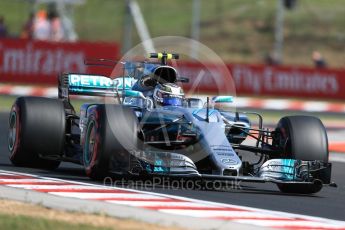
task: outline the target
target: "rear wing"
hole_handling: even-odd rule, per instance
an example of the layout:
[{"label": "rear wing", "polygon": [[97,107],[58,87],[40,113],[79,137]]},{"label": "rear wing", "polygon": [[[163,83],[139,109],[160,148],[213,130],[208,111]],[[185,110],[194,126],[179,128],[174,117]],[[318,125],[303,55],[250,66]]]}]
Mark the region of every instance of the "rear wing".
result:
[{"label": "rear wing", "polygon": [[121,94],[123,90],[127,90],[131,88],[135,82],[134,78],[128,77],[124,77],[113,79],[105,76],[99,75],[84,74],[72,73],[67,74],[59,75],[58,84],[58,97],[61,99],[69,99],[69,95],[76,95],[99,96],[106,96],[113,97],[117,96]]}]

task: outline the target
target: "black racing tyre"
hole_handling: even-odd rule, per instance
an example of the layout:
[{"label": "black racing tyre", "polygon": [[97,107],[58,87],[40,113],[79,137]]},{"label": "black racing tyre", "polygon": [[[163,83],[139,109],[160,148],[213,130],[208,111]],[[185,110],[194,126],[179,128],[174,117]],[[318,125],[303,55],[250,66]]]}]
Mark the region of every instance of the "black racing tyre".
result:
[{"label": "black racing tyre", "polygon": [[283,183],[277,184],[278,187],[280,191],[286,193],[305,194],[311,194],[319,192],[322,188],[323,187],[322,182],[322,181],[317,180],[313,182],[315,183],[306,184],[300,183],[302,184],[294,183],[291,184],[287,183]]},{"label": "black racing tyre", "polygon": [[[294,159],[309,161],[318,160],[328,164],[329,153],[328,150],[328,140],[326,130],[319,118],[308,116],[288,116],[282,118],[278,123],[276,130],[278,133],[279,138],[273,142],[284,150],[283,157]],[[285,193],[312,194],[320,191],[322,187],[322,182],[316,181],[312,184],[292,184],[286,183],[278,184],[279,190]]]},{"label": "black racing tyre", "polygon": [[288,116],[280,119],[277,126],[276,130],[279,134],[279,138],[276,141],[278,146],[284,150],[283,156],[287,158],[310,161],[318,160],[328,164],[329,158],[328,143],[328,139],[327,135],[326,130],[322,122],[318,118],[310,116]]},{"label": "black racing tyre", "polygon": [[91,179],[100,180],[108,176],[111,169],[116,171],[113,166],[114,164],[121,168],[121,166],[128,167],[129,163],[130,153],[138,149],[138,135],[139,125],[138,120],[134,113],[134,111],[130,108],[119,105],[108,105],[100,104],[90,109],[88,113],[88,122],[87,122],[83,144],[83,162],[86,173]]},{"label": "black racing tyre", "polygon": [[59,155],[63,152],[65,141],[65,114],[63,104],[61,101],[54,99],[34,97],[19,97],[13,105],[10,113],[9,122],[8,148],[10,152],[10,160],[15,166],[30,167],[49,169],[54,169],[58,167],[61,161],[50,160],[41,158],[40,156]]}]

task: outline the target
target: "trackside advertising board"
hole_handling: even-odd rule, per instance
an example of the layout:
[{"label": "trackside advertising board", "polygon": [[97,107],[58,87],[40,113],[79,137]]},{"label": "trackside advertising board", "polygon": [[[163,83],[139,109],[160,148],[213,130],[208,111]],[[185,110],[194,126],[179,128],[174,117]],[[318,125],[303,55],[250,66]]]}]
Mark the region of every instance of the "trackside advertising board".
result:
[{"label": "trackside advertising board", "polygon": [[[186,91],[193,94],[202,93],[208,93],[216,95],[227,94],[243,96],[293,97],[294,98],[327,99],[345,100],[345,69],[320,69],[304,67],[276,66],[241,64],[229,64],[222,66],[218,64],[191,62],[179,60],[173,66],[178,70],[180,76],[190,78],[190,83],[182,84]],[[53,85],[57,85],[57,74],[69,72],[110,76],[113,70],[112,68],[84,66],[84,60],[88,58],[102,58],[115,60],[120,57],[118,44],[84,42],[66,43],[42,42],[18,39],[0,39],[0,83],[9,83]]]},{"label": "trackside advertising board", "polygon": [[89,73],[107,75],[111,74],[111,69],[103,68],[88,67],[84,65],[84,60],[87,58],[101,58],[116,59],[119,55],[119,49],[117,44],[84,42],[68,43],[61,43],[25,40],[26,39],[0,39],[0,82],[22,83],[35,84],[57,84],[57,75],[61,73],[71,72],[82,73]]},{"label": "trackside advertising board", "polygon": [[242,94],[249,94],[271,96],[298,97],[314,99],[345,99],[345,70],[308,68],[302,67],[279,66],[275,67],[262,65],[239,65],[233,64],[228,66],[232,73],[232,76],[237,86]]},{"label": "trackside advertising board", "polygon": [[[237,96],[258,96],[281,97],[303,98],[316,99],[326,99],[345,100],[345,69],[322,69],[303,67],[279,66],[256,65],[242,64],[227,64],[227,68],[231,74],[230,78],[225,73],[224,77],[221,70],[213,65],[207,66],[207,65],[195,63],[180,62],[178,66],[181,75],[190,77],[190,83],[184,85],[186,90],[194,88],[193,92],[198,92],[215,93],[213,92],[225,93],[229,91],[229,87],[224,86],[234,85]],[[201,74],[203,75],[202,80],[198,79]],[[195,82],[198,82],[197,87],[194,86]]]}]

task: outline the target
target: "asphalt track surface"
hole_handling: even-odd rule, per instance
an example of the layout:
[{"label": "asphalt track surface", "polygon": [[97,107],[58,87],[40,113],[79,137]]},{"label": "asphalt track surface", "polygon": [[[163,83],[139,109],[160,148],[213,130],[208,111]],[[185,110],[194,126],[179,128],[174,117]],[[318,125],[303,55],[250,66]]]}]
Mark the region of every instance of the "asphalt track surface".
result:
[{"label": "asphalt track surface", "polygon": [[[333,162],[332,180],[337,183],[338,188],[328,187],[324,187],[321,192],[314,195],[293,195],[281,193],[274,184],[258,184],[240,183],[240,189],[230,189],[226,191],[210,191],[173,188],[163,188],[160,186],[152,186],[148,185],[140,189],[153,192],[168,194],[209,201],[266,209],[327,218],[345,221],[345,163],[339,162]],[[0,169],[5,170],[21,172],[68,180],[100,184],[104,183],[90,181],[85,175],[83,167],[69,163],[62,163],[58,169],[54,171],[50,171],[38,169],[26,168],[20,168],[12,166],[8,158],[7,141],[8,117],[8,113],[2,112],[0,116]]]}]

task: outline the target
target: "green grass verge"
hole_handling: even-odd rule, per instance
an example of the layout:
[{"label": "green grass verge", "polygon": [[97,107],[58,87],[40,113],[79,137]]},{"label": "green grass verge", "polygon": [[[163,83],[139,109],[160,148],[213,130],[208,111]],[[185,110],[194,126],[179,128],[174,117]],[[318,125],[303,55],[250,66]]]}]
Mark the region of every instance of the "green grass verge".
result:
[{"label": "green grass verge", "polygon": [[111,228],[98,227],[95,227],[87,225],[81,224],[74,224],[66,222],[61,221],[51,220],[41,218],[37,218],[19,215],[17,216],[4,214],[0,214],[0,228],[3,229],[20,230],[24,229],[29,230],[47,230],[45,229],[64,230],[68,229],[71,230],[107,230]]},{"label": "green grass verge", "polygon": [[[325,123],[332,122],[337,122],[344,123],[345,121],[345,117],[343,114],[337,113],[314,113],[299,111],[276,111],[260,110],[262,111],[254,110],[250,109],[252,110],[239,109],[239,111],[247,111],[258,112],[263,118],[264,125],[267,124],[277,124],[280,119],[281,118],[285,116],[300,115],[305,115],[318,117],[321,121]],[[249,115],[250,120],[253,122],[259,121],[257,117],[252,115]]]},{"label": "green grass verge", "polygon": [[[15,96],[0,95],[0,112],[5,112],[10,111],[11,108],[17,97]],[[80,106],[84,103],[88,102],[87,100],[73,99],[71,99],[71,102],[74,107],[78,113],[80,110]]]},{"label": "green grass verge", "polygon": [[11,107],[15,101],[17,97],[11,96],[0,95],[0,111],[3,112],[10,111]]},{"label": "green grass verge", "polygon": [[[224,60],[235,62],[262,62],[264,57],[273,47],[276,0],[223,0],[211,1],[201,0],[201,27],[200,36],[201,42],[208,46],[221,56]],[[344,67],[344,54],[345,32],[344,28],[345,14],[345,5],[343,0],[298,0],[295,10],[286,10],[285,17],[284,64],[312,65],[311,54],[313,50],[318,50],[323,53],[330,66]],[[99,41],[122,42],[124,22],[123,18],[125,10],[124,0],[87,0],[85,5],[75,6],[75,26],[81,40]],[[192,13],[192,1],[180,0],[138,0],[140,6],[152,37],[163,36],[181,36],[190,37]],[[0,0],[0,15],[4,15],[11,34],[19,34],[22,26],[32,6],[29,1],[15,0]],[[133,25],[133,45],[139,43],[139,38]]]}]

